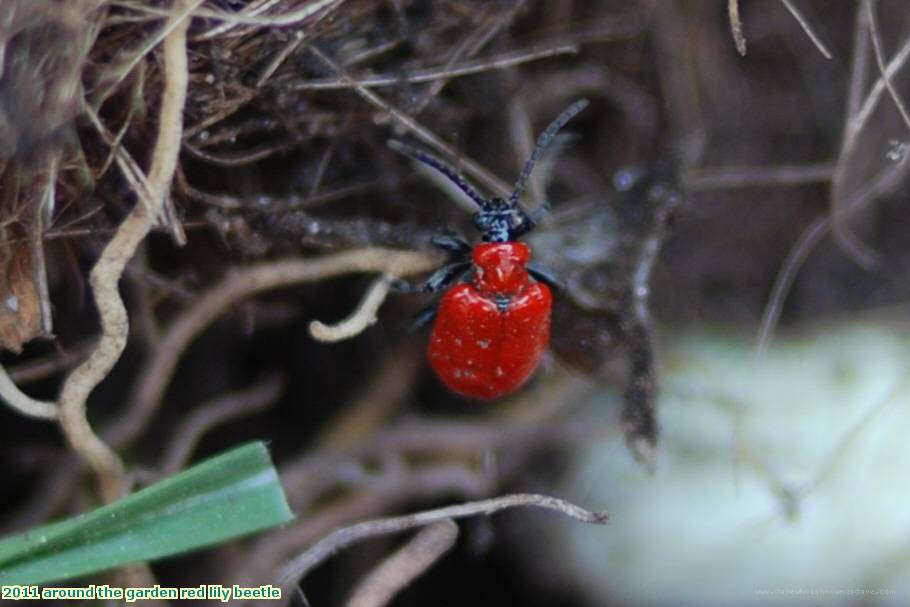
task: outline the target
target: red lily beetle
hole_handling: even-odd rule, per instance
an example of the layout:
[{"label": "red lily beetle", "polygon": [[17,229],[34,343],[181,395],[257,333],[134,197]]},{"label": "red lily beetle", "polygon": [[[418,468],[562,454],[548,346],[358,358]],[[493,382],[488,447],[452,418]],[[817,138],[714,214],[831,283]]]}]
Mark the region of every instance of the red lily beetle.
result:
[{"label": "red lily beetle", "polygon": [[519,203],[532,170],[558,131],[589,103],[583,99],[575,102],[560,114],[540,136],[509,198],[483,198],[456,172],[433,156],[397,141],[388,142],[392,148],[437,170],[450,180],[477,204],[480,209],[473,216],[473,224],[482,234],[482,242],[472,247],[451,232],[442,233],[431,239],[434,245],[449,252],[457,260],[436,271],[423,286],[424,291],[436,292],[455,283],[438,302],[426,307],[418,316],[415,325],[419,326],[436,317],[428,349],[429,362],[440,379],[450,390],[467,397],[486,400],[504,396],[520,388],[535,371],[549,340],[552,297],[549,286],[559,286],[558,281],[546,270],[530,262],[530,248],[516,239],[535,227],[549,206],[545,204],[529,215]]}]

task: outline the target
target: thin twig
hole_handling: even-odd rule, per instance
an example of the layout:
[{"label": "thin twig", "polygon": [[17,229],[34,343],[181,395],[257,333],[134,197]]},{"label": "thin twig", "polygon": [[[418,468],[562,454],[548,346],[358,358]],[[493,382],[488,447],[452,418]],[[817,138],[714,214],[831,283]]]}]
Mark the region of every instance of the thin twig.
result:
[{"label": "thin twig", "polygon": [[[832,229],[836,221],[830,214],[816,220],[805,229],[790,251],[775,279],[771,294],[765,307],[760,324],[756,347],[756,356],[763,357],[767,351],[780,317],[786,298],[792,287],[798,272],[811,252]],[[894,189],[903,178],[910,164],[906,159],[901,163],[886,167],[864,188],[858,192],[845,204],[842,212],[845,218],[860,210],[880,196]]]},{"label": "thin twig", "polygon": [[279,584],[286,590],[303,578],[314,568],[328,558],[353,544],[368,538],[397,533],[424,526],[441,520],[462,518],[479,515],[487,516],[504,509],[516,507],[534,507],[553,510],[579,521],[594,524],[607,524],[610,516],[605,512],[595,512],[587,510],[559,498],[535,494],[514,494],[425,511],[408,515],[361,522],[335,531],[322,539],[305,552],[290,560],[279,572],[277,578]]},{"label": "thin twig", "polygon": [[405,466],[376,475],[347,494],[331,496],[317,508],[307,508],[306,515],[277,533],[267,535],[254,542],[240,559],[228,579],[238,583],[261,583],[265,579],[273,579],[276,571],[290,558],[340,527],[405,508],[412,504],[439,500],[440,496],[456,496],[462,499],[479,499],[491,492],[495,481],[487,471],[478,471],[475,464],[434,463],[412,469]]},{"label": "thin twig", "polygon": [[823,43],[805,18],[792,3],[791,0],[780,0],[796,20],[812,42],[823,56],[827,59],[832,59],[832,54]]},{"label": "thin twig", "polygon": [[292,150],[299,144],[292,142],[279,142],[262,145],[248,150],[233,151],[228,154],[214,154],[184,141],[184,149],[196,158],[217,166],[228,167],[240,166],[253,163],[272,156]]},{"label": "thin twig", "polygon": [[908,39],[884,69],[882,75],[876,82],[855,114],[847,116],[843,139],[832,183],[831,204],[831,213],[833,217],[832,229],[836,240],[855,261],[865,268],[873,267],[878,259],[877,255],[858,240],[845,223],[847,214],[844,208],[844,199],[848,168],[860,136],[886,88],[886,79],[891,79],[910,57],[910,39]]},{"label": "thin twig", "polygon": [[[218,107],[217,111],[212,114],[205,117],[198,122],[187,126],[184,132],[184,138],[189,139],[197,135],[209,127],[222,121],[236,113],[240,110],[247,104],[258,96],[262,92],[256,89],[243,89],[233,98],[226,101]],[[210,143],[212,139],[208,139],[207,142]]]},{"label": "thin twig", "polygon": [[255,83],[255,88],[261,88],[275,72],[299,46],[303,42],[304,36],[302,31],[298,31],[292,39],[287,43],[284,46],[261,72]]},{"label": "thin twig", "polygon": [[797,273],[811,252],[828,232],[831,226],[830,216],[826,216],[817,219],[804,230],[797,242],[790,250],[775,279],[770,296],[764,310],[760,324],[756,348],[756,355],[760,358],[766,354],[783,309],[784,303],[792,287]]},{"label": "thin twig", "polygon": [[357,586],[346,603],[347,607],[383,607],[389,603],[395,595],[421,575],[443,555],[453,547],[458,535],[458,526],[450,519],[445,519],[426,527],[416,534],[413,538],[373,569]]},{"label": "thin twig", "polygon": [[145,63],[138,63],[138,74],[133,80],[129,97],[130,101],[127,108],[127,113],[123,120],[121,127],[114,136],[113,140],[108,142],[111,149],[107,156],[99,168],[93,171],[94,179],[99,179],[106,173],[110,165],[114,160],[117,151],[120,147],[121,142],[132,124],[134,117],[143,101],[142,92],[145,85],[145,81],[146,75],[144,67]]},{"label": "thin twig", "polygon": [[343,274],[380,272],[402,277],[428,271],[439,264],[439,257],[433,254],[375,248],[365,248],[314,259],[294,259],[265,263],[231,271],[217,284],[197,299],[195,303],[172,322],[152,356],[141,372],[139,384],[128,402],[128,410],[103,433],[112,444],[120,446],[130,443],[145,428],[158,406],[180,357],[192,340],[230,306],[257,293],[282,287],[316,281]]},{"label": "thin twig", "polygon": [[[268,9],[275,4],[278,0],[251,0],[237,16],[248,18],[260,14]],[[241,24],[239,21],[225,21],[219,25],[205,32],[197,37],[198,41],[212,38],[222,35]]]},{"label": "thin twig", "polygon": [[846,113],[847,120],[857,115],[867,86],[869,55],[871,46],[869,42],[869,30],[866,11],[857,10],[855,16],[853,42],[851,53],[851,59],[850,74],[847,94]]},{"label": "thin twig", "polygon": [[385,275],[375,280],[368,290],[355,311],[348,317],[337,323],[329,325],[317,320],[311,321],[308,328],[311,336],[315,339],[322,342],[337,342],[354,337],[377,322],[377,311],[386,298],[392,283],[397,278],[389,275]]},{"label": "thin twig", "polygon": [[910,115],[886,71],[881,41],[875,11],[873,5],[873,0],[865,0],[864,2],[872,44],[879,72],[884,83],[908,130],[910,130]]},{"label": "thin twig", "polygon": [[728,0],[728,12],[732,36],[737,50],[741,56],[745,56],[747,52],[746,40],[743,34],[742,23],[740,17],[738,0]]},{"label": "thin twig", "polygon": [[206,0],[193,0],[189,3],[185,0],[179,0],[179,4],[184,5],[176,12],[172,9],[164,10],[161,14],[169,19],[163,26],[146,40],[143,45],[130,55],[128,60],[121,60],[114,70],[110,70],[105,76],[103,83],[94,96],[94,108],[98,108],[118,87],[123,80],[141,60],[147,56],[155,47],[178,29],[186,26],[191,14]]},{"label": "thin twig", "polygon": [[[269,16],[258,17],[259,14],[279,4],[282,0],[256,0],[248,5],[244,12],[240,13],[203,9],[196,11],[195,16],[223,21],[223,24],[195,37],[193,41],[211,38],[224,34],[231,29],[239,25],[278,26],[294,25],[315,15],[321,11],[325,11],[322,15],[318,15],[320,20],[340,5],[345,0],[317,0],[298,9]],[[133,10],[140,10],[149,15],[163,17],[168,15],[167,10],[152,6],[141,6],[131,3],[125,6],[123,2],[111,2]]]},{"label": "thin twig", "polygon": [[311,183],[308,189],[307,198],[311,199],[317,195],[322,184],[327,169],[331,160],[337,149],[338,143],[338,138],[333,138],[329,143],[321,157],[316,169]]},{"label": "thin twig", "polygon": [[162,476],[168,476],[177,472],[188,462],[201,437],[215,427],[234,419],[264,410],[279,396],[284,386],[284,380],[279,374],[273,374],[248,389],[220,396],[192,411],[190,415],[182,421],[174,433],[168,448],[162,457],[159,467]]},{"label": "thin twig", "polygon": [[[479,51],[502,26],[502,18],[507,14],[513,16],[518,7],[527,1],[521,0],[513,3],[508,10],[501,12],[492,19],[488,18],[487,13],[495,11],[495,5],[485,5],[478,13],[476,21],[477,27],[471,31],[454,46],[448,54],[444,69],[451,68],[464,57],[470,58]],[[417,96],[409,109],[412,115],[419,115],[439,95],[450,79],[443,77],[432,82]],[[506,18],[511,21],[512,16]]]},{"label": "thin twig", "polygon": [[441,66],[415,70],[403,75],[391,75],[379,74],[355,79],[355,84],[342,78],[336,78],[320,80],[311,80],[293,83],[283,88],[296,91],[315,90],[332,90],[352,88],[357,84],[366,87],[399,86],[403,83],[421,83],[454,78],[506,68],[541,59],[567,54],[575,54],[579,51],[576,44],[559,44],[557,45],[505,53],[487,58],[470,61],[450,66]]},{"label": "thin twig", "polygon": [[796,165],[725,167],[700,167],[683,174],[681,178],[681,184],[688,191],[701,191],[730,188],[739,188],[769,186],[782,187],[798,185],[829,182],[833,175],[835,168],[832,163],[810,163],[812,164]]},{"label": "thin twig", "polygon": [[48,154],[46,165],[45,185],[43,189],[41,199],[34,209],[34,221],[29,245],[32,258],[32,277],[40,312],[40,334],[45,337],[50,337],[53,333],[53,327],[51,307],[47,276],[47,271],[42,234],[45,223],[53,217],[55,211],[56,197],[56,187],[60,156],[59,151],[53,151]]},{"label": "thin twig", "polygon": [[61,371],[68,369],[86,357],[95,344],[87,341],[69,347],[56,355],[26,361],[9,368],[8,373],[11,380],[18,384],[26,384],[38,381]]},{"label": "thin twig", "polygon": [[[305,4],[302,8],[282,14],[260,17],[255,15],[271,5],[266,4],[258,10],[240,14],[220,11],[202,10],[198,11],[198,16],[224,21],[226,26],[222,29],[216,28],[201,35],[199,39],[211,38],[223,33],[235,25],[284,26],[297,24],[312,17],[321,11],[325,11],[317,18],[321,20],[333,12],[345,0],[318,0]],[[275,4],[277,0],[269,0],[270,4]]]},{"label": "thin twig", "polygon": [[169,25],[170,32],[164,42],[164,87],[162,95],[158,136],[154,147],[148,182],[152,208],[138,201],[104,250],[91,271],[90,282],[101,322],[102,333],[98,343],[88,358],[69,375],[63,385],[59,399],[59,416],[60,424],[73,449],[91,465],[99,479],[103,499],[109,503],[119,496],[124,476],[123,464],[115,452],[96,435],[87,418],[86,401],[95,386],[107,376],[125,348],[128,335],[128,316],[118,290],[118,283],[125,267],[149,231],[168,194],[180,148],[184,107],[188,81],[186,46],[186,34],[192,9],[199,3],[183,1],[183,10],[174,12]]},{"label": "thin twig", "polygon": [[[100,118],[84,97],[82,103],[82,111],[98,132],[107,145],[109,145],[123,176],[132,188],[138,199],[138,204],[144,205],[149,209],[155,208],[155,201],[147,178],[129,152],[117,142],[115,136],[105,127]],[[53,235],[56,230],[45,233],[45,239]]]},{"label": "thin twig", "polygon": [[454,148],[435,134],[409,116],[392,106],[366,87],[350,76],[335,62],[313,45],[306,47],[321,61],[328,67],[334,71],[352,87],[360,96],[405,127],[422,141],[444,155],[450,161],[458,160],[464,171],[483,183],[495,193],[501,196],[506,196],[512,191],[511,187],[474,161],[461,154]]}]

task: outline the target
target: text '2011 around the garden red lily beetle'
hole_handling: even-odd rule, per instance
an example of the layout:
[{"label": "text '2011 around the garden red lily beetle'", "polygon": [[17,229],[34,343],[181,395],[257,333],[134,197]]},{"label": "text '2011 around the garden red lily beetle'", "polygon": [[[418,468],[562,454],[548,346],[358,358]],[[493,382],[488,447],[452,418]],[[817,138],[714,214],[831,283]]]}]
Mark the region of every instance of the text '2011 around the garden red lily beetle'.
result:
[{"label": "text '2011 around the garden red lily beetle'", "polygon": [[562,127],[589,104],[586,100],[578,100],[561,113],[540,136],[509,198],[483,198],[455,171],[433,156],[397,141],[390,141],[390,147],[439,171],[476,203],[479,209],[473,216],[473,224],[482,234],[482,242],[472,247],[452,233],[443,233],[433,238],[433,244],[449,252],[454,261],[438,270],[425,282],[424,291],[436,292],[457,283],[446,291],[438,303],[431,304],[418,316],[417,324],[424,324],[436,316],[428,350],[429,362],[440,379],[450,390],[467,397],[486,400],[504,396],[518,389],[528,380],[538,365],[549,340],[552,298],[548,285],[555,286],[559,283],[550,273],[530,262],[530,247],[516,239],[534,228],[549,206],[545,204],[529,215],[519,203],[534,166]]}]

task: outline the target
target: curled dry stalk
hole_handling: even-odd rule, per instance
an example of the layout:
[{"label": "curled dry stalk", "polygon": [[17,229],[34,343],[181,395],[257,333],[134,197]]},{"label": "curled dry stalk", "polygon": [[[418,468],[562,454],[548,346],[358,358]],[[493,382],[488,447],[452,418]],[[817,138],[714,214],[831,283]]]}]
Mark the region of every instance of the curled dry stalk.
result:
[{"label": "curled dry stalk", "polygon": [[0,399],[21,415],[35,419],[56,420],[58,416],[57,403],[35,399],[21,391],[7,372],[4,366],[0,363]]},{"label": "curled dry stalk", "polygon": [[[813,44],[826,59],[832,59],[832,53],[814,30],[807,20],[793,3],[789,0],[780,0],[800,26]],[[738,0],[728,0],[728,16],[730,24],[731,33],[738,53],[742,56],[747,55],[747,43],[744,35]]]},{"label": "curled dry stalk", "polygon": [[335,324],[329,325],[317,320],[312,321],[309,326],[310,335],[316,340],[324,342],[336,342],[351,338],[359,334],[372,325],[377,321],[377,313],[389,292],[394,278],[388,275],[384,275],[374,281],[364,296],[357,308],[350,316]]},{"label": "curled dry stalk", "polygon": [[552,510],[584,523],[603,525],[609,523],[609,515],[605,512],[589,511],[560,498],[534,494],[513,494],[490,499],[476,501],[395,517],[365,521],[338,529],[324,537],[310,548],[287,562],[278,573],[277,580],[283,591],[282,596],[287,597],[292,596],[291,588],[317,566],[336,553],[358,542],[369,538],[398,533],[412,529],[425,527],[437,522],[480,515],[488,516],[501,510],[517,507],[532,507]]},{"label": "curled dry stalk", "polygon": [[66,378],[59,399],[59,423],[74,450],[89,463],[99,479],[102,498],[108,503],[119,496],[124,479],[124,467],[119,457],[94,431],[87,418],[86,401],[91,392],[109,373],[125,348],[129,327],[127,312],[118,292],[118,283],[126,265],[150,230],[167,197],[177,163],[182,134],[183,112],[187,93],[188,77],[186,46],[186,33],[192,6],[201,4],[201,0],[183,0],[180,4],[189,10],[177,11],[171,19],[177,21],[163,43],[164,79],[158,133],[148,178],[150,199],[138,201],[105,248],[91,271],[89,281],[101,321],[102,335],[89,357]]}]

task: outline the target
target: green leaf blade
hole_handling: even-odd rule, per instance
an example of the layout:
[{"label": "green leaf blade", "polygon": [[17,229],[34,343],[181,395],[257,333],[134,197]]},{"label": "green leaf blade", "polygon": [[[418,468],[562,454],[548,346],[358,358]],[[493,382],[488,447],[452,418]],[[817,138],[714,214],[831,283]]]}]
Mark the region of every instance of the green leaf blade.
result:
[{"label": "green leaf blade", "polygon": [[214,544],[288,522],[294,518],[264,443],[255,442],[234,449],[205,461],[181,473],[146,488],[119,501],[74,518],[51,524],[0,541],[0,584],[38,584],[71,578],[132,563],[153,560]]}]

